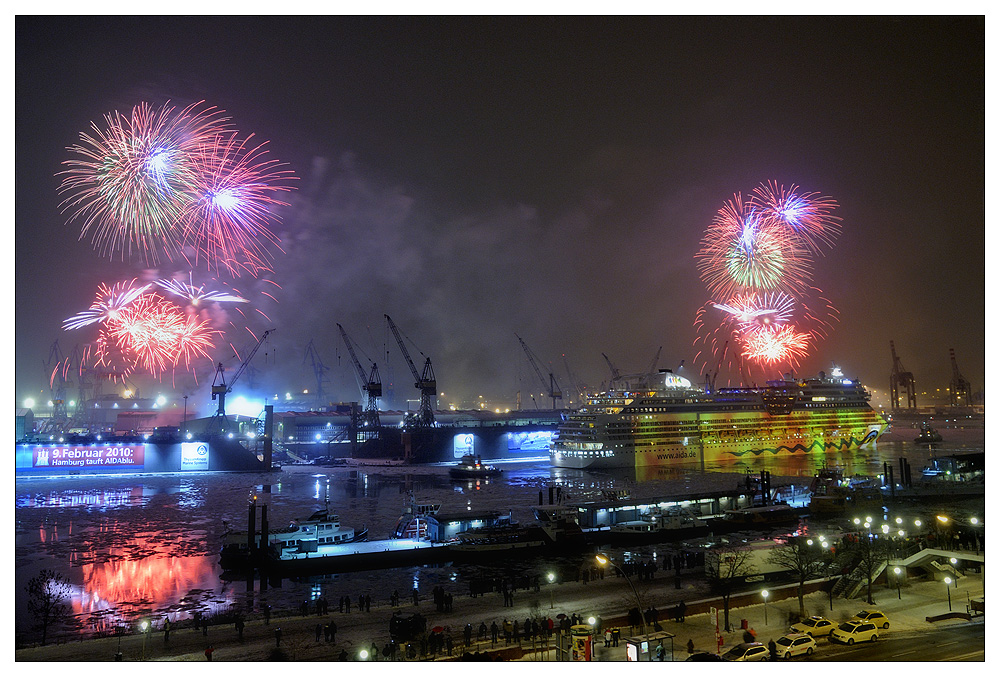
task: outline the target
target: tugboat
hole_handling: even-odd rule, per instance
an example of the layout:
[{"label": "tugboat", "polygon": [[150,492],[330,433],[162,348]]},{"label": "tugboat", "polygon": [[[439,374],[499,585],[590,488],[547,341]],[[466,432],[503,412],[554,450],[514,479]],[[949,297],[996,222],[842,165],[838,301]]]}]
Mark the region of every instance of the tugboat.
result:
[{"label": "tugboat", "polygon": [[462,457],[460,463],[456,466],[449,467],[449,475],[455,479],[480,479],[487,478],[502,474],[502,471],[494,466],[483,464],[481,457],[471,454],[467,454]]},{"label": "tugboat", "polygon": [[914,441],[914,444],[923,445],[929,445],[941,443],[943,440],[942,436],[926,422],[922,422],[920,429],[920,433]]}]

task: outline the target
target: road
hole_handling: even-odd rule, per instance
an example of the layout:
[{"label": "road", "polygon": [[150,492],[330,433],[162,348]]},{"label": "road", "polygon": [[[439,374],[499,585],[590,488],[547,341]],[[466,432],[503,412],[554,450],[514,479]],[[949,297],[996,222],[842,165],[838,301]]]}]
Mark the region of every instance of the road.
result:
[{"label": "road", "polygon": [[985,661],[985,624],[977,623],[964,626],[955,626],[944,629],[935,629],[924,632],[909,632],[895,637],[890,629],[875,642],[847,646],[824,639],[819,640],[816,652],[809,658],[799,658],[791,660],[803,660],[845,662],[886,661]]}]

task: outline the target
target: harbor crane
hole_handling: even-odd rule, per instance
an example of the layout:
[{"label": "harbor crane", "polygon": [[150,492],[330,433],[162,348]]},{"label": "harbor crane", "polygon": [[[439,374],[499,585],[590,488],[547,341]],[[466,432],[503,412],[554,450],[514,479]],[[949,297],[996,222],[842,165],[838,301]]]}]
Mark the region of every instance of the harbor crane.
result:
[{"label": "harbor crane", "polygon": [[890,396],[892,404],[894,408],[900,408],[900,389],[905,389],[907,400],[907,407],[913,409],[917,407],[915,391],[915,381],[912,373],[904,369],[895,349],[894,342],[890,339],[890,346],[893,362],[892,370],[890,376]]},{"label": "harbor crane", "polygon": [[330,369],[322,361],[314,345],[312,338],[307,345],[303,362],[310,361],[312,367],[315,375],[317,385],[316,390],[317,399],[320,405],[323,405],[325,400],[323,386],[324,381],[328,381],[324,374]]},{"label": "harbor crane", "polygon": [[[48,361],[43,361],[43,367],[49,376],[50,396],[52,407],[51,422],[60,426],[65,425],[67,419],[66,398],[66,389],[68,366],[65,361],[57,340],[51,345]],[[81,400],[79,407],[83,404]]]},{"label": "harbor crane", "polygon": [[[533,353],[521,337],[515,333],[533,368],[540,380],[544,389],[546,385],[545,379],[538,365],[539,360]],[[562,400],[562,393],[553,373],[549,371],[549,381],[547,386],[549,391],[548,395],[552,400],[552,409],[556,410],[556,400]]]},{"label": "harbor crane", "polygon": [[953,375],[950,385],[949,393],[951,406],[972,406],[973,401],[971,384],[959,371],[954,349],[950,347],[949,352]]},{"label": "harbor crane", "polygon": [[394,336],[415,380],[415,386],[421,393],[420,406],[415,422],[418,427],[433,427],[435,423],[434,410],[434,405],[437,395],[436,379],[430,358],[426,356],[422,374],[418,373],[416,368],[405,346],[402,336],[392,319],[386,313],[385,318],[390,329]]},{"label": "harbor crane", "polygon": [[376,428],[380,427],[378,400],[382,395],[382,385],[376,362],[372,362],[371,372],[367,375],[356,355],[353,344],[343,327],[338,323],[338,328],[357,372],[362,389],[366,396],[366,401],[364,413],[364,421],[366,426],[370,428]]},{"label": "harbor crane", "polygon": [[231,392],[236,382],[247,369],[251,361],[267,337],[276,330],[272,328],[264,332],[256,344],[248,354],[228,384],[225,379],[225,368],[221,362],[217,365],[215,378],[211,387],[212,401],[218,399],[218,409],[214,416],[208,429],[219,432],[224,431],[224,426],[227,421],[225,409],[225,399],[227,394]]},{"label": "harbor crane", "polygon": [[612,373],[612,378],[609,384],[609,390],[614,390],[622,378],[619,370],[612,362],[606,354],[602,352],[602,355],[606,361]]}]

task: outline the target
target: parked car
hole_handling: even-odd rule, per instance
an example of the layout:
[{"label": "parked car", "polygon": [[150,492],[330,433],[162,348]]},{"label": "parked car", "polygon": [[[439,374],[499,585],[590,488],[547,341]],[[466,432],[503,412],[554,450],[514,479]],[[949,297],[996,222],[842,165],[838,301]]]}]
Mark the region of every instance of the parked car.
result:
[{"label": "parked car", "polygon": [[823,616],[812,616],[790,626],[790,630],[793,632],[803,633],[815,637],[820,637],[829,635],[834,628],[836,628],[836,624]]},{"label": "parked car", "polygon": [[776,642],[776,653],[779,658],[787,659],[793,656],[803,655],[811,655],[815,649],[816,645],[815,639],[810,635],[803,633],[790,633],[779,638]]},{"label": "parked car", "polygon": [[857,641],[876,641],[878,638],[878,632],[876,627],[873,623],[862,621],[849,621],[842,624],[832,631],[830,635],[830,639],[852,645]]},{"label": "parked car", "polygon": [[766,646],[759,642],[740,643],[727,651],[722,656],[723,660],[728,661],[742,661],[746,662],[753,661],[762,661],[767,659],[768,655],[768,650]]},{"label": "parked car", "polygon": [[883,629],[889,629],[889,620],[885,614],[878,610],[874,610],[866,609],[855,615],[851,620],[856,620],[870,622]]}]

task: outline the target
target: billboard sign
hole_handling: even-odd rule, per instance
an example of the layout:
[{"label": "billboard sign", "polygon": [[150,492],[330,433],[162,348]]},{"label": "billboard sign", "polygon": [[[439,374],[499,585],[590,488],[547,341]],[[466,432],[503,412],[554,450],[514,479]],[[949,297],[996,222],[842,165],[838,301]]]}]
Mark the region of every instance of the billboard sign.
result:
[{"label": "billboard sign", "polygon": [[463,456],[475,453],[475,435],[466,433],[455,434],[453,441],[453,454],[455,458],[459,458]]},{"label": "billboard sign", "polygon": [[209,445],[204,442],[198,442],[188,443],[181,443],[181,452],[180,471],[188,471],[209,470]]},{"label": "billboard sign", "polygon": [[78,467],[82,468],[111,467],[124,467],[133,469],[144,465],[145,453],[145,444],[135,445],[93,446],[62,446],[32,445],[32,467],[36,469]]}]

